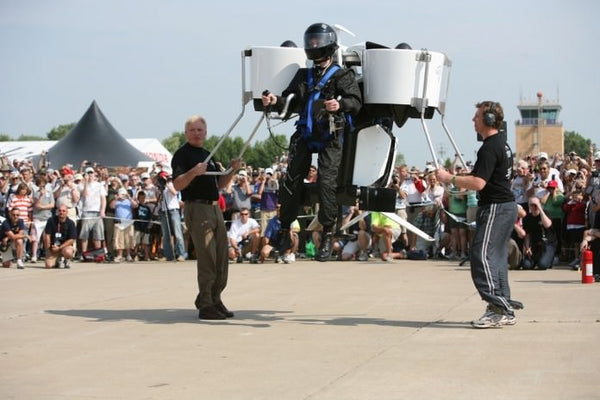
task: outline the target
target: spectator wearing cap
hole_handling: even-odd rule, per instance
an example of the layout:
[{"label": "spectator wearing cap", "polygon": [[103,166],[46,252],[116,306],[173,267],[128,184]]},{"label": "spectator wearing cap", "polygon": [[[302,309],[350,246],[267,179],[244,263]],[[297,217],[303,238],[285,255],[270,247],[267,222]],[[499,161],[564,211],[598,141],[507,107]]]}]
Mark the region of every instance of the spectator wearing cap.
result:
[{"label": "spectator wearing cap", "polygon": [[135,256],[134,251],[135,247],[133,217],[134,210],[139,204],[135,201],[124,187],[120,187],[117,191],[117,195],[110,201],[110,208],[114,210],[115,219],[113,229],[113,238],[114,242],[112,247],[116,250],[115,262],[122,262],[124,254],[126,262],[132,262]]},{"label": "spectator wearing cap", "polygon": [[6,163],[3,163],[0,168],[0,173],[6,177],[8,179],[9,176],[12,169],[10,164]]},{"label": "spectator wearing cap", "polygon": [[547,192],[546,188],[549,181],[555,179],[561,192],[564,192],[564,188],[562,182],[557,174],[550,175],[550,167],[548,161],[541,161],[538,165],[539,175],[532,181],[530,186],[526,191],[528,197],[536,196],[540,199],[544,197]]},{"label": "spectator wearing cap", "polygon": [[100,249],[102,243],[105,239],[103,219],[105,215],[107,190],[102,183],[98,182],[94,168],[88,166],[85,170],[85,174],[81,196],[82,206],[81,205],[82,215],[81,213],[82,220],[81,231],[79,237],[81,241],[81,248],[82,254],[86,252],[88,247],[88,242],[91,238],[95,249]]},{"label": "spectator wearing cap", "polygon": [[[67,210],[67,214],[68,218],[76,222],[78,218],[77,208],[76,208],[81,196],[81,193],[76,181],[72,169],[68,168],[63,168],[61,171],[62,178],[57,181],[58,187],[54,192],[55,204],[56,208],[64,205]],[[77,174],[80,181],[82,180],[82,174]]]},{"label": "spectator wearing cap", "polygon": [[125,188],[133,199],[137,198],[136,193],[136,188],[131,186],[131,183],[129,179],[129,175],[124,173],[118,175],[118,179],[120,180],[121,184],[121,186]]},{"label": "spectator wearing cap", "polygon": [[[142,185],[141,188],[145,193],[146,197],[146,204],[154,210],[157,204],[159,192],[153,182],[148,172],[143,172],[140,176],[140,180]],[[158,208],[154,214],[158,216]]]},{"label": "spectator wearing cap", "polygon": [[160,209],[160,215],[163,243],[163,247],[164,255],[168,261],[185,261],[188,255],[185,249],[185,244],[183,235],[182,220],[180,210],[180,192],[176,190],[173,184],[171,176],[165,171],[160,171],[157,177],[158,187],[163,189],[159,196],[161,200],[159,205]]},{"label": "spectator wearing cap", "polygon": [[265,169],[259,178],[259,185],[258,193],[260,196],[260,215],[261,237],[264,235],[269,220],[277,215],[277,205],[279,201],[279,185],[278,178],[274,176],[274,172],[271,167]]},{"label": "spectator wearing cap", "polygon": [[563,180],[564,192],[565,195],[572,193],[575,189],[576,182],[575,180],[578,170],[571,168],[570,169],[564,170],[562,177]]},{"label": "spectator wearing cap", "polygon": [[246,169],[240,169],[237,175],[237,179],[234,184],[227,188],[227,193],[232,195],[230,208],[231,212],[231,219],[234,220],[239,217],[239,212],[242,208],[251,209],[251,198],[253,189],[248,180]]},{"label": "spectator wearing cap", "polygon": [[[540,152],[538,156],[538,165],[544,162],[548,163],[548,175],[549,175],[551,179],[553,179],[557,180],[557,182],[561,180],[560,172],[554,165],[554,160],[551,161],[546,152]],[[562,183],[561,181],[561,185],[562,187]]]}]

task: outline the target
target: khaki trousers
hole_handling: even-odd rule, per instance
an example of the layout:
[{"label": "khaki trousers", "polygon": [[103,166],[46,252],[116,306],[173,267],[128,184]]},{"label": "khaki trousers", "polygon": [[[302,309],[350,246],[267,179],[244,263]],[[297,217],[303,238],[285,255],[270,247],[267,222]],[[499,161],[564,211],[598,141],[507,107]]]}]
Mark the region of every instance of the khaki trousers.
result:
[{"label": "khaki trousers", "polygon": [[184,211],[186,225],[195,248],[197,261],[197,279],[199,292],[195,301],[196,308],[200,309],[221,302],[221,294],[227,285],[228,273],[228,249],[227,232],[221,210],[216,203],[212,205],[187,200]]}]

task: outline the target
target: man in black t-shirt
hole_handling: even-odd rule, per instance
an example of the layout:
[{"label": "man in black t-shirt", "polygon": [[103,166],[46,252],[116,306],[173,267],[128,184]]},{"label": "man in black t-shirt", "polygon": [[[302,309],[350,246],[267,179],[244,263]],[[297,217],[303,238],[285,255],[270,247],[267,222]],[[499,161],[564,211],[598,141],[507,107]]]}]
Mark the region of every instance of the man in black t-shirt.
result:
[{"label": "man in black t-shirt", "polygon": [[517,215],[517,209],[511,187],[513,160],[512,151],[499,132],[504,116],[503,109],[498,102],[486,101],[476,104],[477,110],[473,118],[475,131],[483,137],[483,143],[477,154],[477,160],[470,175],[454,176],[441,167],[437,171],[438,181],[445,183],[451,183],[456,186],[478,191],[478,209],[476,219],[476,226],[471,249],[471,275],[475,286],[483,300],[489,303],[482,317],[471,322],[474,328],[487,328],[516,324],[514,309],[521,308],[522,304],[511,300],[510,288],[508,281],[507,246]]},{"label": "man in black t-shirt", "polygon": [[70,268],[70,260],[72,259],[74,252],[73,244],[77,238],[77,233],[75,224],[72,220],[68,218],[68,209],[66,205],[61,205],[57,210],[57,215],[50,218],[47,222],[44,231],[43,242],[46,253],[45,264],[45,268],[58,268],[60,263],[60,257],[63,257],[64,268]]},{"label": "man in black t-shirt", "polygon": [[176,151],[171,162],[174,189],[181,191],[182,199],[185,203],[184,212],[186,226],[195,248],[197,261],[197,277],[199,292],[195,301],[200,319],[217,320],[233,317],[233,313],[226,308],[221,299],[221,294],[227,285],[228,271],[228,246],[227,231],[221,210],[218,205],[219,189],[226,187],[240,168],[241,160],[235,159],[231,161],[231,171],[224,175],[210,175],[206,172],[221,172],[220,166],[213,158],[206,162],[210,152],[203,147],[207,134],[207,127],[205,119],[199,116],[192,116],[185,122],[185,134],[187,142]]}]

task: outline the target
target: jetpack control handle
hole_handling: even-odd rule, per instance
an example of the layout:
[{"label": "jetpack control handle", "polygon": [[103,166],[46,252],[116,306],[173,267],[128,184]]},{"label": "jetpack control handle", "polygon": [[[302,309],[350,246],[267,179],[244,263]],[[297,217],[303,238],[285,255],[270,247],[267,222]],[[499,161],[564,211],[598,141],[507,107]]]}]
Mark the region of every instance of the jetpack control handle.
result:
[{"label": "jetpack control handle", "polygon": [[[286,97],[284,105],[282,110],[278,115],[280,119],[284,119],[286,116],[288,112],[289,106],[292,100],[295,96],[295,95],[296,94],[292,93]],[[272,93],[267,89],[265,89],[262,93],[263,96],[267,96]],[[269,105],[268,107],[267,105],[265,111],[267,112],[269,111],[271,106]]]}]

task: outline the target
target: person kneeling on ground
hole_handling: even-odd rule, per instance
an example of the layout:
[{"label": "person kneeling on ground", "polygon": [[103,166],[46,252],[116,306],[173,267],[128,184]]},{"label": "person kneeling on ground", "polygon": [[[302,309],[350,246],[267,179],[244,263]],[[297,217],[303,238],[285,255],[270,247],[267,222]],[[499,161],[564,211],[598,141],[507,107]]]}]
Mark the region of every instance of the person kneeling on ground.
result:
[{"label": "person kneeling on ground", "polygon": [[390,261],[393,259],[402,259],[406,258],[406,252],[394,252],[393,249],[392,243],[396,241],[400,235],[401,231],[400,226],[395,222],[381,213],[379,212],[371,212],[371,229],[373,233],[373,243],[372,247],[374,252],[379,252],[380,256],[383,261]]},{"label": "person kneeling on ground", "polygon": [[5,268],[9,268],[12,261],[16,259],[17,267],[19,270],[24,268],[23,260],[24,250],[24,240],[30,238],[30,236],[26,234],[26,229],[24,221],[19,217],[21,212],[17,209],[11,209],[9,212],[9,218],[3,221],[0,231],[0,250],[2,258],[2,266]]},{"label": "person kneeling on ground", "polygon": [[57,215],[50,218],[47,222],[44,231],[43,241],[46,254],[45,263],[45,268],[58,268],[61,262],[60,257],[63,257],[64,268],[70,268],[70,262],[74,253],[74,249],[73,245],[77,237],[76,227],[74,222],[68,218],[68,209],[66,205],[61,205],[57,210]]},{"label": "person kneeling on ground", "polygon": [[244,253],[250,259],[251,263],[258,263],[258,253],[260,242],[260,226],[256,220],[249,217],[249,209],[245,207],[240,210],[240,218],[233,221],[229,230],[229,259],[232,261],[237,259],[238,264],[239,263],[243,262]]},{"label": "person kneeling on ground", "polygon": [[[281,229],[281,222],[279,219],[279,211],[280,207],[278,204],[276,210],[276,215],[270,219],[267,225],[264,236],[262,238],[262,247],[260,253],[260,263],[264,262],[270,255],[273,250],[279,248],[281,244],[280,242],[282,237],[279,233]],[[299,240],[298,233],[300,229],[299,223],[296,219],[289,230],[291,244],[292,244],[291,248],[286,249],[283,254],[278,254],[277,263],[282,262],[287,264],[295,261],[295,253],[298,248]]]}]

